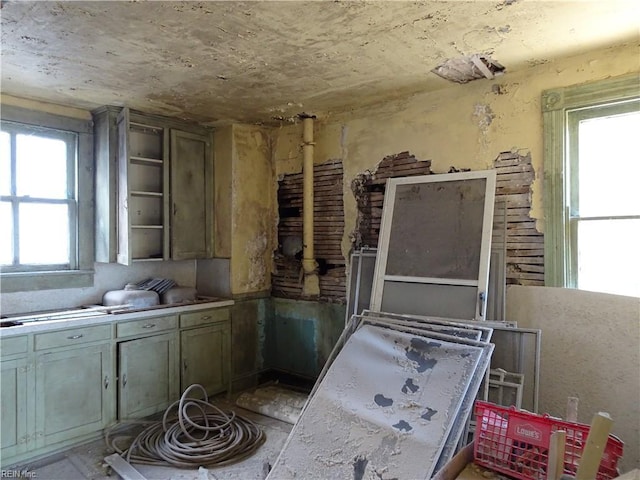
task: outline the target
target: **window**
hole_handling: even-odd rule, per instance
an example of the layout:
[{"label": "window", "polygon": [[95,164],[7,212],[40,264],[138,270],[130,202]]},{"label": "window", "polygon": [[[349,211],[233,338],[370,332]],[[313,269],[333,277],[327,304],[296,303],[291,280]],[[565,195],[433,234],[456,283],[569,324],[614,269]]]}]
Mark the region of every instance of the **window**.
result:
[{"label": "window", "polygon": [[544,92],[543,99],[545,142],[545,283],[549,286],[563,286],[602,292],[640,297],[640,283],[636,280],[640,267],[640,196],[637,181],[640,176],[640,156],[637,152],[637,135],[640,130],[640,83],[637,76],[617,78],[591,84]]},{"label": "window", "polygon": [[91,197],[93,188],[93,171],[91,122],[3,106],[0,130],[0,268],[3,292],[53,288],[67,288],[92,285],[92,276],[90,270],[93,264],[93,213]]},{"label": "window", "polygon": [[0,132],[0,164],[2,180],[0,184],[0,223],[3,233],[0,239],[0,263],[5,271],[60,270],[72,270],[77,266],[75,220],[77,209],[75,178],[76,135],[5,122]]}]

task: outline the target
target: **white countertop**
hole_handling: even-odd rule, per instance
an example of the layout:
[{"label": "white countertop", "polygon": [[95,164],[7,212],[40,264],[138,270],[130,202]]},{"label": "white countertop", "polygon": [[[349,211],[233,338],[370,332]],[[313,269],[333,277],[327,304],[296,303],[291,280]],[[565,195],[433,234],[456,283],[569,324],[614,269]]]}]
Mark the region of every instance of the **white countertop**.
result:
[{"label": "white countertop", "polygon": [[[21,325],[0,328],[0,337],[9,337],[51,330],[55,330],[88,325],[93,325],[170,315],[187,312],[220,307],[225,307],[233,305],[235,301],[228,299],[220,299],[209,302],[187,303],[176,305],[160,305],[141,310],[133,310],[129,312],[116,313],[94,312],[89,317],[86,310],[77,309],[78,317],[68,316],[64,318],[54,318],[43,320],[27,321]],[[25,313],[24,315],[13,315],[3,319],[4,322],[14,320],[18,321],[29,318],[29,314]]]}]

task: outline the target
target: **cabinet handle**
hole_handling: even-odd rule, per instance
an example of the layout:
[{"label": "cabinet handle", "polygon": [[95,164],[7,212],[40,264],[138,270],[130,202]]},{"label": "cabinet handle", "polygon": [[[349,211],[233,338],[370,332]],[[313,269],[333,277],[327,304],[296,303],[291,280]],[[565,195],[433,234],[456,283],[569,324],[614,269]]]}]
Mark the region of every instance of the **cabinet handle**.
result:
[{"label": "cabinet handle", "polygon": [[107,389],[109,385],[109,378],[107,374],[104,378],[104,388]]},{"label": "cabinet handle", "polygon": [[127,373],[123,374],[123,378],[122,380],[123,384],[123,387],[125,387],[127,383],[127,378],[126,374]]},{"label": "cabinet handle", "polygon": [[153,328],[157,325],[155,324],[145,324],[147,325],[143,325],[142,328],[147,329]]},{"label": "cabinet handle", "polygon": [[186,371],[187,369],[187,363],[185,359],[183,362],[183,370]]},{"label": "cabinet handle", "polygon": [[203,320],[208,320],[212,318],[211,315],[207,315],[200,318]]},{"label": "cabinet handle", "polygon": [[67,339],[73,340],[78,339],[83,337],[83,334],[78,334],[76,335],[68,336]]}]

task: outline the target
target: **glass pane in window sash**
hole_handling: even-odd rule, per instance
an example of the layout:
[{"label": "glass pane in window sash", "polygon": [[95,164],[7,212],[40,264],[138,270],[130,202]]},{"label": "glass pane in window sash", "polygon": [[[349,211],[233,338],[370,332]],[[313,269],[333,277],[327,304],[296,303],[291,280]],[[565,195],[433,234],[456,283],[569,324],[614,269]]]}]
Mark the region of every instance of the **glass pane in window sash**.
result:
[{"label": "glass pane in window sash", "polygon": [[629,220],[586,220],[578,222],[578,288],[587,290],[632,296],[640,296],[640,283],[638,274],[640,267],[640,218]]},{"label": "glass pane in window sash", "polygon": [[68,208],[67,204],[59,205],[32,203],[28,204],[21,204],[19,208],[19,240],[20,244],[19,255],[19,264],[68,264],[70,260],[69,219]]},{"label": "glass pane in window sash", "polygon": [[640,214],[640,190],[637,185],[640,174],[640,145],[638,141],[640,129],[640,112],[582,120],[579,125],[579,217],[634,215]]},{"label": "glass pane in window sash", "polygon": [[11,155],[10,134],[6,132],[0,132],[0,195],[11,195]]},{"label": "glass pane in window sash", "polygon": [[67,144],[62,140],[31,135],[17,134],[16,139],[16,171],[17,195],[22,196],[29,196],[38,198],[67,199]]},{"label": "glass pane in window sash", "polygon": [[12,243],[13,233],[13,219],[11,202],[0,202],[0,265],[11,265],[13,262],[13,247]]}]

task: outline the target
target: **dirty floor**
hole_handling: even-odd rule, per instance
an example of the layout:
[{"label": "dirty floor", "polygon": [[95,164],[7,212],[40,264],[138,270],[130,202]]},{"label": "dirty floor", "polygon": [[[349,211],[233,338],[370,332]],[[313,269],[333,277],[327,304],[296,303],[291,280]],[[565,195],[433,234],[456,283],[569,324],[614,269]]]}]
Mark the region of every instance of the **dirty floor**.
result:
[{"label": "dirty floor", "polygon": [[[240,408],[224,397],[215,397],[211,403],[226,411],[231,409],[262,427],[266,435],[266,441],[253,456],[233,465],[207,469],[182,469],[170,467],[150,466],[133,464],[134,468],[149,480],[264,480],[270,464],[273,465],[292,427],[290,424]],[[75,447],[66,451],[40,460],[32,464],[18,465],[12,468],[28,473],[29,477],[41,480],[114,480],[120,478],[115,471],[110,471],[104,461],[104,457],[114,452],[108,448],[103,439]]]}]

